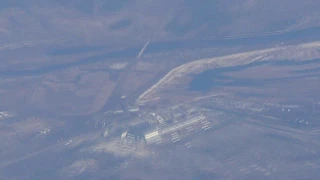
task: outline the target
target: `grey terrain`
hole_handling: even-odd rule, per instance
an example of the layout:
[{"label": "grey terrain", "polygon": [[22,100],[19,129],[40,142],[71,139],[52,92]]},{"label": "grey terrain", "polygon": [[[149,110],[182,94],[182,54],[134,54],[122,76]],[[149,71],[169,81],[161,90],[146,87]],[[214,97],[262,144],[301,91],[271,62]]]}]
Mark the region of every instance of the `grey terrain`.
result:
[{"label": "grey terrain", "polygon": [[148,179],[200,179],[320,179],[320,95],[320,0],[270,0],[266,1],[250,0],[164,0],[160,1],[116,0],[26,0],[1,0],[0,8],[0,179],[111,179],[143,180]]}]

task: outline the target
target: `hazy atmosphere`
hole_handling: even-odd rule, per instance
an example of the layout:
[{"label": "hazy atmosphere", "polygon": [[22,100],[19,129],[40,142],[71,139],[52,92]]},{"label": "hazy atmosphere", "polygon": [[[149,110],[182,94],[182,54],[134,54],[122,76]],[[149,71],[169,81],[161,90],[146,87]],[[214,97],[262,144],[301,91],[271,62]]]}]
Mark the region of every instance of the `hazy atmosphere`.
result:
[{"label": "hazy atmosphere", "polygon": [[68,179],[117,180],[213,180],[282,179],[287,180],[320,179],[320,9],[320,0],[145,0],[0,0],[0,180]]}]

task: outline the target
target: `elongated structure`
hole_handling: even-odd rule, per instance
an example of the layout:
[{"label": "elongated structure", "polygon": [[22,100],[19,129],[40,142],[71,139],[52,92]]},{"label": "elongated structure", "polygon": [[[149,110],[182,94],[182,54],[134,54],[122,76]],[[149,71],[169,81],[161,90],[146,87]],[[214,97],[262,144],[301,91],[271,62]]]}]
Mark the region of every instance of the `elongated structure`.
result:
[{"label": "elongated structure", "polygon": [[140,58],[143,54],[148,45],[150,41],[150,39],[148,39],[148,40],[144,46],[143,46],[138,55],[137,58]]}]

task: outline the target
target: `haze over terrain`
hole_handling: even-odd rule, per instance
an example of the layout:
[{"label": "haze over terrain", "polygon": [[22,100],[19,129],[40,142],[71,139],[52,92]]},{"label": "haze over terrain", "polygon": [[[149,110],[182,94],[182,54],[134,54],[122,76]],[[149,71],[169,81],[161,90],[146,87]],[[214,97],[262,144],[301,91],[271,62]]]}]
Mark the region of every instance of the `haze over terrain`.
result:
[{"label": "haze over terrain", "polygon": [[0,0],[0,179],[298,179],[319,179],[320,161],[319,127],[320,101],[318,93],[320,89],[320,0],[205,0],[201,1],[191,0],[68,0]]},{"label": "haze over terrain", "polygon": [[98,0],[88,1],[84,0],[78,1],[73,0],[69,1],[51,0],[30,0],[26,1],[20,0],[11,1],[5,0],[0,3],[1,21],[1,43],[9,43],[25,41],[31,41],[35,43],[38,41],[51,39],[66,38],[78,43],[99,44],[103,44],[124,46],[129,44],[145,42],[147,38],[152,38],[155,40],[170,40],[188,38],[220,38],[231,36],[281,31],[288,31],[306,28],[315,27],[319,25],[319,2],[315,0],[296,1],[288,0],[283,0],[279,1],[273,0],[268,1],[248,0],[227,0],[229,1],[217,0],[211,1],[207,0],[199,2],[192,0],[165,0],[161,1],[151,0],[146,1],[128,0],[119,1],[115,0],[110,0],[106,1]]}]

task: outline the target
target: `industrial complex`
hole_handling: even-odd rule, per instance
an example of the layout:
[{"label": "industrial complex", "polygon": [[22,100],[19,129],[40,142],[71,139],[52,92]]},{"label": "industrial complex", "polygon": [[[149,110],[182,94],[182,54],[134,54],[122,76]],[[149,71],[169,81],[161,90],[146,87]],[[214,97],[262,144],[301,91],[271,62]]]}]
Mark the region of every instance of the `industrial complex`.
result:
[{"label": "industrial complex", "polygon": [[184,104],[185,105],[180,104],[172,107],[167,108],[158,110],[156,112],[140,111],[138,107],[134,110],[139,114],[135,118],[130,126],[125,128],[125,129],[119,138],[124,142],[127,141],[131,143],[134,141],[141,143],[142,139],[146,145],[156,145],[170,143],[176,143],[185,138],[189,136],[198,132],[209,130],[216,121],[208,119],[205,114],[207,110],[203,109],[194,107]]}]

